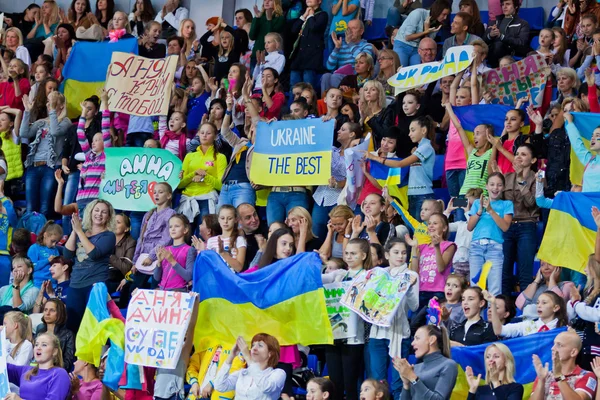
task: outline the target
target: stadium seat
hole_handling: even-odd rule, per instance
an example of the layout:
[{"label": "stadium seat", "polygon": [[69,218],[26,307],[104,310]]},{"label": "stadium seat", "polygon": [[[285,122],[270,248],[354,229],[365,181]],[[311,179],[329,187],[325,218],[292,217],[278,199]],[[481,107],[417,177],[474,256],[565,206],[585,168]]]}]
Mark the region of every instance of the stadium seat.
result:
[{"label": "stadium seat", "polygon": [[535,50],[536,49],[539,47],[539,36],[534,36],[531,41],[530,44],[531,48]]},{"label": "stadium seat", "polygon": [[531,30],[535,30],[538,31],[544,28],[545,23],[544,12],[544,7],[534,7],[532,8],[521,8],[519,11],[519,17],[527,21],[528,21]]}]

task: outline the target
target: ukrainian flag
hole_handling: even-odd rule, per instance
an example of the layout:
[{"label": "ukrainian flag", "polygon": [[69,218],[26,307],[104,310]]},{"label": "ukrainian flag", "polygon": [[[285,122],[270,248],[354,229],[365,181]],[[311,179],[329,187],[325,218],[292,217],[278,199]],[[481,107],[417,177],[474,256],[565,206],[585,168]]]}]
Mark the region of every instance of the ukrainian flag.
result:
[{"label": "ukrainian flag", "polygon": [[[474,129],[481,124],[489,124],[493,126],[495,136],[500,136],[503,132],[506,113],[515,108],[507,105],[495,104],[480,104],[476,105],[453,107],[453,109],[463,128],[472,142]],[[521,131],[525,134],[529,133],[530,129],[530,126],[528,118],[526,118],[525,124]]]},{"label": "ukrainian flag", "polygon": [[249,274],[233,274],[223,259],[215,252],[208,250],[202,252],[196,260],[193,282],[193,291],[199,293],[200,299],[197,319],[198,324],[194,334],[194,343],[196,351],[203,351],[215,343],[234,343],[237,337],[241,335],[248,341],[257,333],[265,332],[276,337],[281,345],[290,345],[333,344],[333,336],[326,308],[320,270],[322,263],[317,253],[303,253],[280,261]]},{"label": "ukrainian flag", "polygon": [[[590,142],[593,132],[600,124],[600,114],[594,113],[587,113],[573,112],[574,119],[574,123],[580,134],[585,147],[589,150],[590,146]],[[575,152],[571,148],[570,159],[570,177],[571,183],[581,186],[583,179],[583,174],[585,166],[581,163]]]},{"label": "ukrainian flag", "polygon": [[124,332],[125,326],[121,320],[111,317],[107,307],[108,293],[105,283],[96,283],[92,289],[80,327],[76,337],[76,357],[89,363],[99,366],[103,348],[110,339],[110,347],[107,358],[105,375],[103,381],[111,389],[116,390],[124,368],[124,345],[125,339]]},{"label": "ukrainian flag", "polygon": [[[532,361],[532,355],[537,354],[540,358],[543,364],[547,363],[552,364],[552,355],[550,350],[553,345],[555,337],[560,333],[566,331],[566,328],[559,328],[545,332],[502,341],[511,351],[515,361],[515,371],[514,378],[516,382],[524,385],[524,392],[523,399],[529,399],[533,388],[533,384],[537,376]],[[451,351],[453,360],[457,362],[458,366],[458,374],[456,383],[451,398],[453,400],[463,400],[468,397],[469,387],[466,378],[466,367],[470,366],[473,370],[475,376],[481,373],[482,379],[481,385],[485,376],[485,360],[484,355],[486,347],[491,343],[475,346],[453,347]]]},{"label": "ukrainian flag", "polygon": [[597,227],[591,214],[592,206],[600,207],[600,193],[589,193],[561,192],[554,198],[544,236],[538,254],[539,258],[553,265],[565,267],[583,273],[589,257],[594,251]]},{"label": "ukrainian flag", "polygon": [[[388,167],[374,161],[370,161],[370,175],[377,180],[381,187],[387,187],[390,196],[398,198],[404,207],[408,209],[408,187],[409,167],[401,168],[394,168]],[[403,160],[400,158],[391,158],[388,160]]]},{"label": "ukrainian flag", "polygon": [[124,39],[114,43],[106,41],[102,42],[78,42],[74,44],[69,57],[63,69],[62,73],[64,80],[61,86],[61,92],[63,92],[67,100],[67,105],[68,117],[72,119],[77,117],[81,114],[80,103],[91,96],[99,93],[105,82],[108,68],[110,64],[113,52],[121,52],[138,54],[138,46],[137,39],[133,38],[131,39]]}]

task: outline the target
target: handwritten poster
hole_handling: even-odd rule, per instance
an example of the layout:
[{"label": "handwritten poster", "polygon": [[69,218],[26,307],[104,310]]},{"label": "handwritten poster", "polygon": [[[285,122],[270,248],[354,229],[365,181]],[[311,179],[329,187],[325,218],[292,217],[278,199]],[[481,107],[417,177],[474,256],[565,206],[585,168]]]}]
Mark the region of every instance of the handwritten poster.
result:
[{"label": "handwritten poster", "polygon": [[357,314],[352,311],[347,307],[341,304],[341,299],[349,288],[351,283],[349,282],[340,282],[338,283],[323,284],[324,288],[325,301],[334,337],[334,339],[346,339],[356,336],[357,322]]},{"label": "handwritten poster", "polygon": [[7,353],[5,352],[6,348],[6,334],[3,328],[0,334],[0,398],[4,398],[10,391],[8,376],[7,371]]},{"label": "handwritten poster", "polygon": [[384,268],[377,267],[359,274],[351,281],[351,286],[346,292],[342,298],[341,303],[355,312],[366,321],[375,325],[386,327],[390,326],[401,302],[409,288],[411,283],[411,275],[408,271],[395,276],[390,275]]},{"label": "handwritten poster", "polygon": [[125,362],[130,364],[170,369],[175,368],[183,346],[186,332],[191,319],[196,299],[194,294],[189,293],[155,290],[138,290],[131,299],[129,304],[125,328]]},{"label": "handwritten poster", "polygon": [[361,188],[364,182],[364,176],[361,165],[361,161],[364,160],[364,152],[368,150],[369,144],[371,140],[371,134],[369,133],[362,143],[359,144],[344,151],[344,157],[347,177],[345,189],[346,195],[346,202],[349,207],[353,209],[356,207],[359,194],[359,188]]},{"label": "handwritten poster", "polygon": [[493,97],[492,104],[502,104],[515,106],[519,99],[529,95],[532,103],[534,107],[539,107],[542,103],[546,83],[551,71],[542,55],[536,54],[525,58],[502,68],[498,68],[487,71],[483,74],[482,83],[483,92],[489,91]]},{"label": "handwritten poster", "polygon": [[124,52],[114,52],[108,69],[105,87],[110,97],[109,102],[109,110],[113,112],[121,112],[133,115],[144,116],[167,115],[175,73],[179,57],[174,56],[158,59],[151,59]]},{"label": "handwritten poster", "polygon": [[179,175],[183,164],[180,159],[167,150],[146,148],[141,153],[139,148],[122,147],[124,148],[105,148],[106,158],[106,168],[100,189],[100,198],[111,202],[116,209],[132,211],[148,211],[155,206],[154,199],[154,190],[157,183],[168,182],[174,191],[180,182]]},{"label": "handwritten poster", "polygon": [[457,46],[448,49],[443,60],[415,65],[401,68],[399,72],[393,75],[388,79],[388,83],[395,88],[396,94],[434,82],[444,77],[456,74],[468,68],[474,58],[474,47],[471,45]]},{"label": "handwritten poster", "polygon": [[250,178],[254,183],[269,186],[301,186],[326,185],[331,175],[331,157],[335,120],[324,122],[319,118],[283,121],[267,123],[263,122],[258,123],[250,173]]}]

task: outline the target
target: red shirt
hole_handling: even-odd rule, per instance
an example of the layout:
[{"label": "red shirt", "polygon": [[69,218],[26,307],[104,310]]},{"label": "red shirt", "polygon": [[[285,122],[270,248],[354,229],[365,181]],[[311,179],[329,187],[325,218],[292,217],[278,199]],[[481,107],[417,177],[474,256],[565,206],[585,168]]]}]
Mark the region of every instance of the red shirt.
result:
[{"label": "red shirt", "polygon": [[[593,399],[595,395],[597,384],[596,376],[591,372],[584,370],[577,365],[571,374],[565,375],[565,379],[570,387],[579,393],[587,393],[590,399]],[[563,399],[560,390],[551,373],[549,373],[544,383],[544,399],[549,400],[559,400]],[[538,378],[537,377],[532,388],[535,391],[538,384]]]},{"label": "red shirt", "polygon": [[15,90],[14,85],[12,81],[8,81],[0,82],[0,106],[8,106],[11,108],[21,109],[23,112],[24,108],[22,101],[22,96],[30,93],[30,84],[29,80],[25,78],[21,78],[19,81],[19,85],[21,93],[20,97],[15,95]]},{"label": "red shirt", "polygon": [[272,97],[273,104],[269,109],[265,105],[260,113],[261,117],[269,119],[275,118],[279,118],[282,106],[285,102],[285,95],[281,92],[277,92]]}]

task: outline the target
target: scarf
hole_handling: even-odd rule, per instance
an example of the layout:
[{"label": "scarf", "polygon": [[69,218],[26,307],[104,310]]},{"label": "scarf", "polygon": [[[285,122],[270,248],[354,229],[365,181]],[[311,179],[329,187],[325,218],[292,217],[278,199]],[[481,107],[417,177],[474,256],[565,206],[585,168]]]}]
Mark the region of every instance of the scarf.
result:
[{"label": "scarf", "polygon": [[[5,293],[0,304],[0,305],[5,306],[12,306],[13,295],[12,288],[9,284]],[[30,279],[28,283],[22,288],[20,290],[20,295],[22,299],[24,294],[24,293],[33,286],[33,281]]]},{"label": "scarf", "polygon": [[115,30],[111,30],[109,33],[109,42],[112,43],[117,42],[120,38],[126,34],[126,30],[124,29],[119,29]]},{"label": "scarf", "polygon": [[170,131],[171,130],[166,130],[163,136],[160,141],[162,148],[166,148],[167,143],[172,140],[179,140],[178,151],[178,156],[183,162],[186,152],[186,135],[182,132],[178,133]]}]

